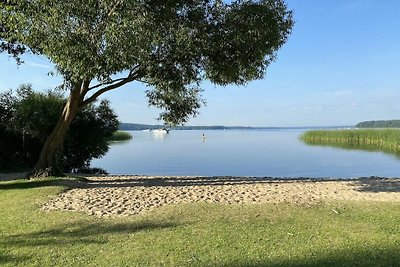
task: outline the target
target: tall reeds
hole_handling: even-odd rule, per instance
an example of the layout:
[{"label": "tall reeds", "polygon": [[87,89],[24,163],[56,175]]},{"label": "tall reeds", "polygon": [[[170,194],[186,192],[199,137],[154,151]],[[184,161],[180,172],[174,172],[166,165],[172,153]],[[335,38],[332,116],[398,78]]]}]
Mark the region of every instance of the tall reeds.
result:
[{"label": "tall reeds", "polygon": [[400,155],[400,129],[352,129],[350,130],[319,130],[307,131],[300,137],[305,143],[313,145],[326,145],[339,147],[353,149],[361,149],[366,150],[381,151],[393,154]]},{"label": "tall reeds", "polygon": [[129,133],[125,131],[117,131],[113,133],[113,135],[108,141],[112,142],[116,142],[129,140],[132,139],[132,135]]}]

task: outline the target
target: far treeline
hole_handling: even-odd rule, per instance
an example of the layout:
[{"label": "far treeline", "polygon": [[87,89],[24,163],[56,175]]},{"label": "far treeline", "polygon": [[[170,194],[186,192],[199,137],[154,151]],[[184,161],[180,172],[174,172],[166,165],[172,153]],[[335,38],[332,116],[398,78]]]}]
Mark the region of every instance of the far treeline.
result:
[{"label": "far treeline", "polygon": [[[119,131],[133,131],[150,130],[166,128],[173,130],[263,130],[286,129],[319,129],[324,128],[328,129],[333,128],[338,128],[336,127],[279,127],[260,127],[238,126],[225,126],[221,125],[201,126],[171,126],[171,127],[163,125],[138,124],[136,123],[127,123],[119,122]],[[340,126],[343,127],[351,127],[349,126]]]},{"label": "far treeline", "polygon": [[357,128],[400,128],[400,120],[378,120],[376,121],[364,121],[357,124],[356,125]]},{"label": "far treeline", "polygon": [[[169,128],[175,130],[217,130],[236,129],[255,129],[251,127],[237,126],[224,126],[218,125],[216,126],[178,126],[168,127]],[[119,130],[126,131],[133,131],[148,130],[148,129],[152,130],[157,129],[166,128],[166,126],[164,125],[154,125],[144,124],[128,123],[124,123],[120,122],[119,126]]]}]

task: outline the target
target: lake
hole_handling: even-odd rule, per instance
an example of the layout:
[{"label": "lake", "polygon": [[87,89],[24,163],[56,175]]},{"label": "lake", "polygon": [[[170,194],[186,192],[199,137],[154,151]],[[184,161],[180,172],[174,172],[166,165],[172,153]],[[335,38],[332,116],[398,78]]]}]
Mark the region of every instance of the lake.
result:
[{"label": "lake", "polygon": [[151,132],[137,131],[131,131],[132,140],[111,145],[109,152],[103,158],[93,160],[91,166],[103,168],[111,174],[138,175],[220,176],[255,176],[262,177],[266,176],[279,177],[321,177],[344,178],[373,176],[396,177],[400,176],[400,161],[391,155],[380,152],[371,152],[359,150],[351,150],[322,146],[310,146],[303,143],[298,137],[307,129],[270,129],[266,130],[242,130],[172,131],[168,134],[156,134]]}]

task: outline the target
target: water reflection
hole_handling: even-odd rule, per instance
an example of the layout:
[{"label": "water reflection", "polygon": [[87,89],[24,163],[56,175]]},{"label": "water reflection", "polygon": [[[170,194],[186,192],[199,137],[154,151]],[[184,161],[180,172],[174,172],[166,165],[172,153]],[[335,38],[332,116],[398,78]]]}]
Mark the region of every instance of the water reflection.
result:
[{"label": "water reflection", "polygon": [[131,139],[125,140],[112,141],[108,143],[111,146],[125,145],[126,144],[132,141],[133,141],[133,136]]},{"label": "water reflection", "polygon": [[396,154],[397,160],[382,153],[370,153],[369,151],[382,151],[374,147],[364,148],[352,146],[341,146],[313,144],[308,145],[298,139],[305,130],[285,130],[268,130],[258,131],[254,130],[236,131],[232,130],[192,131],[172,131],[168,134],[158,134],[136,131],[131,132],[133,139],[123,143],[112,145],[108,153],[103,158],[94,160],[91,165],[105,169],[111,174],[166,175],[211,176],[306,177],[331,177],[344,178],[366,176],[377,176],[396,177],[400,172],[399,155]]},{"label": "water reflection", "polygon": [[330,147],[337,148],[345,150],[358,150],[372,152],[381,152],[388,155],[398,160],[400,160],[400,152],[399,150],[391,149],[384,148],[378,145],[374,144],[357,144],[341,143],[331,142],[317,141],[305,140],[300,138],[304,143],[311,146],[315,146]]},{"label": "water reflection", "polygon": [[152,131],[153,137],[156,139],[161,140],[165,139],[168,135],[168,133],[163,131]]}]

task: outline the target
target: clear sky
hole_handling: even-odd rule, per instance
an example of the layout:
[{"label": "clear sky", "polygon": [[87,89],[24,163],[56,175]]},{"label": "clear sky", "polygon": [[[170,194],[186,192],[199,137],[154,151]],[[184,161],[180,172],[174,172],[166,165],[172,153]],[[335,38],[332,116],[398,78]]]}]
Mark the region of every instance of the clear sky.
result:
[{"label": "clear sky", "polygon": [[[332,1],[310,0],[288,0],[289,9],[293,9],[296,22],[293,32],[288,41],[278,53],[278,59],[269,67],[265,79],[240,87],[235,86],[217,87],[205,81],[202,86],[208,104],[200,110],[200,115],[190,120],[188,125],[231,125],[254,126],[315,126],[352,125],[362,120],[400,119],[400,0],[338,0]],[[18,87],[22,83],[32,83],[35,90],[47,90],[61,83],[61,78],[46,75],[54,68],[47,60],[36,56],[24,56],[25,64],[17,68],[14,61],[3,54],[0,58],[0,91]],[[110,101],[122,122],[157,123],[158,110],[147,107],[147,101],[144,95],[145,86],[133,83],[102,96]]]}]

